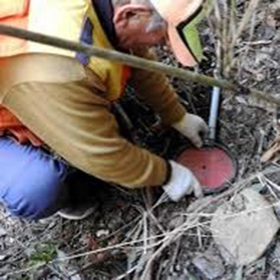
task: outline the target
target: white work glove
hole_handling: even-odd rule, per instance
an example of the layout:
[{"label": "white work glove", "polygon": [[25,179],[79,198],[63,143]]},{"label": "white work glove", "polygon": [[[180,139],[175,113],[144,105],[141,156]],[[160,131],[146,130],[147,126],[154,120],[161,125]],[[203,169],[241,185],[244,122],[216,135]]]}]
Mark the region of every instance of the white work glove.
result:
[{"label": "white work glove", "polygon": [[200,184],[192,172],[187,168],[173,161],[169,161],[171,165],[171,177],[168,183],[163,186],[163,188],[165,192],[171,200],[176,202],[186,195],[190,195],[193,191],[195,193],[194,194],[197,198],[202,196],[203,195],[202,190]]},{"label": "white work glove", "polygon": [[178,122],[171,126],[187,138],[193,143],[195,147],[200,148],[202,147],[203,143],[202,136],[206,134],[208,130],[208,127],[204,120],[200,117],[192,114],[186,113],[182,119]]}]

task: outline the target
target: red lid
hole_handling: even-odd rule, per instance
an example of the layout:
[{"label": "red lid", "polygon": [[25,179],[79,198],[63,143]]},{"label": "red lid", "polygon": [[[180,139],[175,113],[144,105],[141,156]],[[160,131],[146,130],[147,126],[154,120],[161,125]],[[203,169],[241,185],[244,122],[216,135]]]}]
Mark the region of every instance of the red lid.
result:
[{"label": "red lid", "polygon": [[235,163],[232,159],[228,152],[223,149],[219,147],[205,147],[207,148],[198,149],[190,148],[183,151],[178,158],[177,161],[188,168],[194,173],[206,192],[208,191],[211,192],[220,190],[224,187],[226,183],[231,181],[235,175],[236,171],[236,167]]}]

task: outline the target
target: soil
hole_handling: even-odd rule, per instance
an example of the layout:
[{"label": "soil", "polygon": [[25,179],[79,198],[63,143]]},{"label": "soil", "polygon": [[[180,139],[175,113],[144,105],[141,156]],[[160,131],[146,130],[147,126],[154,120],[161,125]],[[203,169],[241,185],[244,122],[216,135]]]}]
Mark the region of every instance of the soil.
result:
[{"label": "soil", "polygon": [[[280,238],[276,236],[264,256],[249,266],[241,268],[234,265],[217,247],[212,238],[208,227],[209,219],[204,218],[194,225],[185,214],[193,212],[188,207],[196,200],[190,196],[177,203],[165,202],[151,208],[161,197],[161,191],[129,191],[117,186],[102,186],[97,199],[93,196],[92,203],[99,203],[99,207],[91,217],[83,221],[68,221],[56,216],[35,223],[13,218],[5,211],[4,207],[0,208],[0,279],[70,279],[74,280],[85,279],[204,279],[280,279]],[[276,119],[277,111],[274,106],[253,98],[243,91],[238,94],[222,91],[222,100],[220,109],[218,139],[226,145],[238,162],[238,174],[233,184],[228,187],[234,191],[226,196],[222,193],[211,196],[208,204],[199,211],[211,214],[217,206],[239,190],[244,181],[246,186],[260,183],[260,174],[278,186],[280,182],[280,167],[277,162],[271,163],[261,163],[260,159],[277,135]],[[242,85],[278,95],[280,94],[280,1],[262,1],[259,4],[250,23],[246,25],[233,50],[235,63],[229,73],[224,73],[225,77]],[[191,144],[175,131],[158,128],[159,118],[128,89],[127,94],[119,103],[132,121],[133,129],[129,136],[138,144],[168,159],[175,159],[182,147]],[[200,115],[207,121],[212,88],[170,78],[188,111]],[[218,61],[217,50],[218,32],[208,24],[201,29],[204,46],[204,60],[196,71],[213,77]],[[204,270],[211,271],[206,275],[197,263],[198,256],[205,255],[209,251],[216,264],[220,262],[220,267],[211,268],[210,262]],[[165,47],[156,48],[162,61],[168,64],[179,66],[170,52]],[[70,183],[81,187],[93,185],[88,176],[78,172]],[[278,202],[280,195],[279,189],[275,188],[273,193],[267,187],[261,191],[271,203]],[[248,6],[248,1],[237,0],[236,18],[239,23]],[[210,23],[215,21],[215,16],[209,19]],[[280,213],[279,209],[275,207],[276,215]],[[217,199],[211,202],[212,197]]]}]

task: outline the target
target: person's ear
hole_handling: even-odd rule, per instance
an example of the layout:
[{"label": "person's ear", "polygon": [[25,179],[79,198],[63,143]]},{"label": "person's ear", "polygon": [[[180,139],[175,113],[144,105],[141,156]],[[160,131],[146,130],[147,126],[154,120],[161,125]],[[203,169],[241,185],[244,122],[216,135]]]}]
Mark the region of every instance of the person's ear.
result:
[{"label": "person's ear", "polygon": [[113,22],[114,20],[114,24],[120,25],[127,25],[130,18],[138,14],[138,13],[149,12],[152,10],[147,6],[145,5],[133,4],[128,4],[118,7],[116,7]]}]

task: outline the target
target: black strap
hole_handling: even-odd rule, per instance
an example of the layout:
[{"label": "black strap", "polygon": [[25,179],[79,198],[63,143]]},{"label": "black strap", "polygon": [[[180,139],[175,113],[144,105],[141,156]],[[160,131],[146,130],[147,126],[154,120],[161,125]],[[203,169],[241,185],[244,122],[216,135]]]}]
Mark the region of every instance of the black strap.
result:
[{"label": "black strap", "polygon": [[112,46],[117,47],[118,43],[113,21],[114,13],[114,9],[111,0],[92,0],[92,3],[94,7],[100,22]]}]

